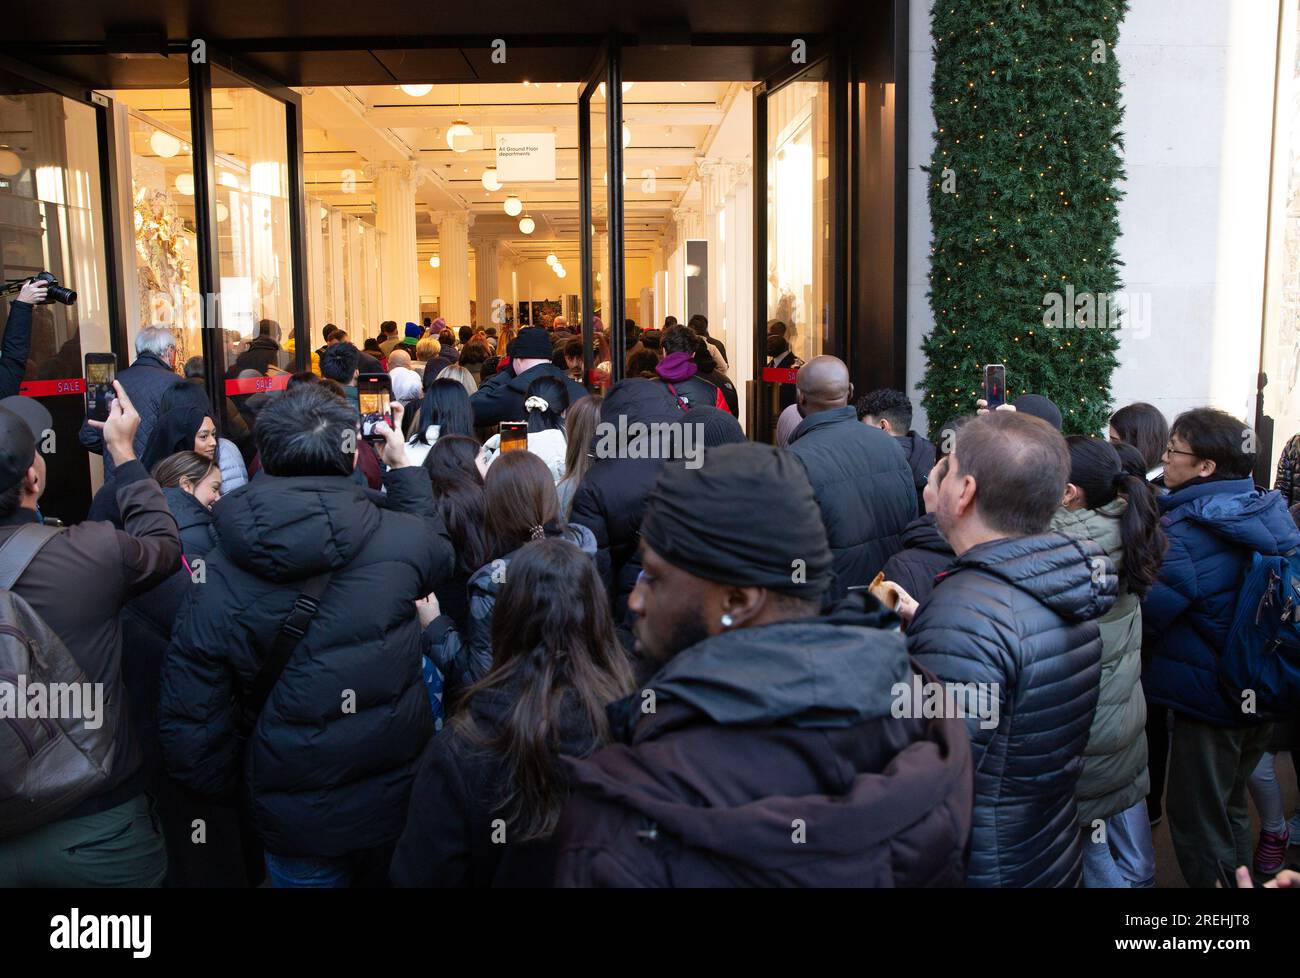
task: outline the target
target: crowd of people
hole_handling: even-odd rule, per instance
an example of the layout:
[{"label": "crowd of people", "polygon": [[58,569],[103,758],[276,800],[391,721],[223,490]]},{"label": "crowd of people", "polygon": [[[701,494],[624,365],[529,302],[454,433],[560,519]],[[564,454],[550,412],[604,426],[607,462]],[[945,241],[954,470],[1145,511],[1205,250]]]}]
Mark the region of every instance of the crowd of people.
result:
[{"label": "crowd of people", "polygon": [[[1247,709],[1219,668],[1251,562],[1300,548],[1300,437],[1288,444],[1272,491],[1254,485],[1255,447],[1242,420],[1206,406],[1167,420],[1149,403],[1120,407],[1106,432],[1063,435],[1061,412],[1045,395],[1029,393],[991,412],[979,404],[932,441],[913,429],[910,398],[896,389],[856,393],[847,365],[833,356],[795,357],[783,323],[769,328],[769,365],[792,370],[772,445],[746,439],[724,347],[698,317],[650,331],[625,323],[625,379],[609,385],[610,337],[596,333],[594,371],[584,376],[583,340],[561,317],[546,326],[387,323],[359,344],[334,325],[285,388],[212,399],[166,328],[142,329],[106,421],[87,419],[80,442],[104,459],[104,479],[85,520],[63,528],[43,519],[45,409],[32,397],[0,401],[0,622],[22,629],[30,661],[0,634],[0,664],[17,655],[39,679],[74,677],[104,690],[102,723],[15,721],[0,783],[58,787],[0,799],[0,886],[806,886],[1153,887],[1157,870],[1152,828],[1166,817],[1179,871],[1191,887],[1215,886],[1228,866],[1241,884],[1300,885],[1285,865],[1300,813],[1287,818],[1278,764],[1296,745],[1293,715]],[[230,380],[289,370],[277,324],[267,322],[230,360]],[[371,432],[360,427],[361,377],[386,373],[393,399]],[[649,452],[626,441],[636,429],[666,435]]]}]

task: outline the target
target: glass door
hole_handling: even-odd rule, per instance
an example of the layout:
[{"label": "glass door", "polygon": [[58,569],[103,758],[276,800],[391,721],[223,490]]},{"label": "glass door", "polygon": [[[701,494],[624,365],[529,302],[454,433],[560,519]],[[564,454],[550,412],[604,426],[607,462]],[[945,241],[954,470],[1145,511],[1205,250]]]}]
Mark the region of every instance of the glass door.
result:
[{"label": "glass door", "polygon": [[618,46],[612,43],[598,57],[579,96],[580,223],[582,320],[584,347],[584,366],[589,386],[605,387],[623,378],[626,352],[624,327],[625,289],[623,198],[624,189],[622,91]]},{"label": "glass door", "polygon": [[774,442],[780,415],[795,404],[795,376],[800,365],[821,353],[844,354],[835,247],[844,227],[835,190],[842,155],[834,152],[832,57],[828,55],[793,73],[761,83],[755,90],[754,274],[755,384],[751,392],[750,436],[758,441]]},{"label": "glass door", "polygon": [[252,73],[210,48],[208,62],[190,65],[190,104],[195,163],[193,185],[199,244],[197,267],[203,296],[203,333],[205,380],[216,409],[226,422],[237,426],[232,407],[242,413],[246,398],[263,391],[284,388],[292,372],[310,365],[310,324],[307,295],[307,248],[305,242],[305,196],[302,178],[302,124],[300,96]]}]

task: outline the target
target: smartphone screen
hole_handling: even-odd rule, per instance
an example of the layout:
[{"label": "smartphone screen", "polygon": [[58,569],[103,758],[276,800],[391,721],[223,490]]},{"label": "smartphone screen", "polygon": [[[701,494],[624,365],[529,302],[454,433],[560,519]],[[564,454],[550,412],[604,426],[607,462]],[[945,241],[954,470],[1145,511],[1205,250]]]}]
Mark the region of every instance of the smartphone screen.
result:
[{"label": "smartphone screen", "polygon": [[98,354],[90,353],[85,356],[86,402],[86,416],[91,420],[106,421],[116,393],[112,385],[115,379],[117,365],[115,356],[111,354]]},{"label": "smartphone screen", "polygon": [[527,438],[528,430],[528,422],[502,422],[500,426],[500,447],[502,452],[527,449],[528,442]]},{"label": "smartphone screen", "polygon": [[377,423],[383,421],[391,427],[392,423],[389,407],[392,397],[389,375],[363,375],[358,380],[358,398],[362,432],[362,438],[374,441],[383,441],[383,435],[374,430]]},{"label": "smartphone screen", "polygon": [[987,407],[992,410],[1006,403],[1005,366],[1001,364],[989,364],[985,366],[984,377],[984,399],[987,403]]}]

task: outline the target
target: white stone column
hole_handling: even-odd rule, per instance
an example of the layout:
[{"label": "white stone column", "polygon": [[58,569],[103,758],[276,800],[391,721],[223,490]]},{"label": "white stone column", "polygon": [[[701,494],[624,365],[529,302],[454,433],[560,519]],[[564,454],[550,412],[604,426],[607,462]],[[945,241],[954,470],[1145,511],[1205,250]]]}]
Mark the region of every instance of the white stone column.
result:
[{"label": "white stone column", "polygon": [[470,323],[469,254],[468,230],[474,217],[466,212],[438,212],[435,216],[439,229],[438,243],[440,259],[440,278],[441,290],[439,314],[453,330]]},{"label": "white stone column", "polygon": [[476,237],[472,243],[475,255],[476,281],[476,323],[481,329],[491,324],[492,300],[500,297],[499,292],[498,264],[500,243],[498,238],[484,237]]},{"label": "white stone column", "polygon": [[[379,303],[380,320],[392,320],[400,324],[419,320],[418,264],[416,238],[416,196],[417,178],[415,164],[407,162],[369,164],[365,169],[366,176],[374,181],[377,208],[376,225],[383,233],[382,246],[384,250],[382,264],[384,280]],[[367,328],[375,328],[378,324],[372,323]]]}]

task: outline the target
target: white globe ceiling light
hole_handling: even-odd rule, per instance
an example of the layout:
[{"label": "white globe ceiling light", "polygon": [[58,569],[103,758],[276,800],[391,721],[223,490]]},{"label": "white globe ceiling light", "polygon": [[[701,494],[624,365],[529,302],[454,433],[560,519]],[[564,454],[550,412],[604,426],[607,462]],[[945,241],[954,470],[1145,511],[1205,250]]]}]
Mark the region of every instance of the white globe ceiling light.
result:
[{"label": "white globe ceiling light", "polygon": [[160,158],[174,158],[181,149],[181,141],[174,136],[162,130],[154,130],[150,137],[150,145],[152,149]]},{"label": "white globe ceiling light", "polygon": [[409,96],[415,98],[419,98],[429,94],[433,86],[430,84],[403,84],[400,87],[403,92]]},{"label": "white globe ceiling light", "polygon": [[623,145],[625,148],[629,146],[632,140],[632,134],[628,125],[624,124],[622,128],[622,135]]},{"label": "white globe ceiling light", "polygon": [[558,278],[563,279],[567,276],[566,270],[561,267],[557,267],[556,273]]},{"label": "white globe ceiling light", "polygon": [[483,172],[481,178],[481,182],[484,189],[490,192],[494,192],[500,190],[502,186],[497,174],[498,172],[496,166],[488,166]]},{"label": "white globe ceiling light", "polygon": [[546,259],[546,263],[550,266],[554,266],[558,263],[558,259],[556,255],[552,252],[547,255]]},{"label": "white globe ceiling light", "polygon": [[463,119],[456,119],[446,132],[446,141],[450,149],[458,153],[465,153],[469,148],[467,141],[473,134],[472,128]]},{"label": "white globe ceiling light", "polygon": [[174,184],[175,189],[181,194],[187,196],[193,196],[194,192],[194,179],[191,173],[179,173],[175,179]]},{"label": "white globe ceiling light", "polygon": [[521,233],[527,235],[532,234],[536,227],[535,222],[530,216],[526,215],[519,221],[518,227]]},{"label": "white globe ceiling light", "polygon": [[515,195],[510,195],[505,200],[503,205],[505,213],[512,217],[517,217],[523,212],[523,206],[519,197]]},{"label": "white globe ceiling light", "polygon": [[216,206],[217,217],[219,222],[225,222],[229,217],[229,210],[225,204],[218,202]]},{"label": "white globe ceiling light", "polygon": [[430,267],[436,269],[440,267],[440,256],[436,254],[430,256],[429,261]]}]

